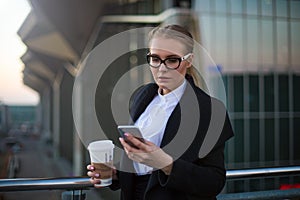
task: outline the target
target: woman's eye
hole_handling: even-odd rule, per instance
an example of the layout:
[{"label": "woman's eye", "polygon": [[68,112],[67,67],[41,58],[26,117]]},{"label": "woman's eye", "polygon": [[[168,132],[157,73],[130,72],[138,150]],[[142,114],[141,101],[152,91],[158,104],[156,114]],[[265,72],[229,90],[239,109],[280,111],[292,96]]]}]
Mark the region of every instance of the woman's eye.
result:
[{"label": "woman's eye", "polygon": [[156,57],[153,57],[151,58],[152,62],[160,62],[160,59]]},{"label": "woman's eye", "polygon": [[178,59],[174,58],[170,58],[166,61],[169,63],[177,63],[178,61]]}]

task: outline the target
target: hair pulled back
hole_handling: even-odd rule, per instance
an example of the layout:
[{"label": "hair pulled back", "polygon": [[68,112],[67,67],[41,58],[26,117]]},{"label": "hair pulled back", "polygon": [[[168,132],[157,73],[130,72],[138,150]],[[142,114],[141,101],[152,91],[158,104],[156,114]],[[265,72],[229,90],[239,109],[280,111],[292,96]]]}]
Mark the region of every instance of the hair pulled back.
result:
[{"label": "hair pulled back", "polygon": [[[158,37],[166,38],[170,39],[174,39],[182,43],[185,47],[186,55],[187,53],[191,53],[193,52],[194,44],[194,40],[192,34],[185,28],[179,25],[174,24],[172,25],[160,26],[156,27],[149,32],[148,39],[148,44],[150,45],[153,38]],[[191,67],[187,69],[187,74],[191,76],[193,79],[196,85],[199,86],[199,81],[200,79],[198,74],[197,71],[194,66],[191,66]]]}]

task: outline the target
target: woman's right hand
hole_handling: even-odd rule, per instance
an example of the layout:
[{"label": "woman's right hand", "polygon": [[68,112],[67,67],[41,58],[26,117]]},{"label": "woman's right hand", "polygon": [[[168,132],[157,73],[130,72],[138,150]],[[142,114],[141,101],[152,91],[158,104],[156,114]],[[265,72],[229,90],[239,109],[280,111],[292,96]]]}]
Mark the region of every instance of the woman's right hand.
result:
[{"label": "woman's right hand", "polygon": [[95,167],[94,166],[90,164],[91,165],[87,165],[87,170],[89,170],[87,173],[87,175],[91,178],[90,181],[92,184],[100,184],[100,179],[99,181],[100,175],[101,174],[95,171]]},{"label": "woman's right hand", "polygon": [[[99,188],[102,186],[97,186],[94,184],[99,184],[101,183],[100,179],[101,175],[99,171],[96,171],[94,166],[92,164],[88,164],[90,165],[87,165],[87,171],[88,169],[87,175],[91,178],[90,181],[91,183],[95,185],[95,187],[99,187]],[[117,179],[117,172],[115,167],[113,167],[112,172],[112,179],[115,180]]]}]

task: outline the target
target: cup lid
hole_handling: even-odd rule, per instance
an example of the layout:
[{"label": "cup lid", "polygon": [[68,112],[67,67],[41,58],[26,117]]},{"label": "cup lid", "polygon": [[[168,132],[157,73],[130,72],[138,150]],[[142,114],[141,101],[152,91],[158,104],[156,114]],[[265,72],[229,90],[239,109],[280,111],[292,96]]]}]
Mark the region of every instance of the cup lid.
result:
[{"label": "cup lid", "polygon": [[110,140],[100,140],[92,142],[88,145],[88,150],[98,150],[113,149],[114,147],[114,145],[112,141]]}]

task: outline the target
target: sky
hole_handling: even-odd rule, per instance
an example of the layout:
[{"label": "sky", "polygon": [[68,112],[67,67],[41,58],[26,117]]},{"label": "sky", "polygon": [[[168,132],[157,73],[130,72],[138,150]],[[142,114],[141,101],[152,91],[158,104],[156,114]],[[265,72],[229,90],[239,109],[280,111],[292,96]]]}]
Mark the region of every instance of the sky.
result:
[{"label": "sky", "polygon": [[22,24],[29,13],[31,9],[29,3],[25,0],[0,0],[0,23],[1,27],[0,36],[0,102],[9,105],[34,105],[38,104],[39,100],[38,93],[31,89],[27,86],[23,84],[23,75],[22,70],[24,69],[24,65],[20,58],[26,51],[26,46],[22,42],[20,38],[17,34],[17,32]]}]

